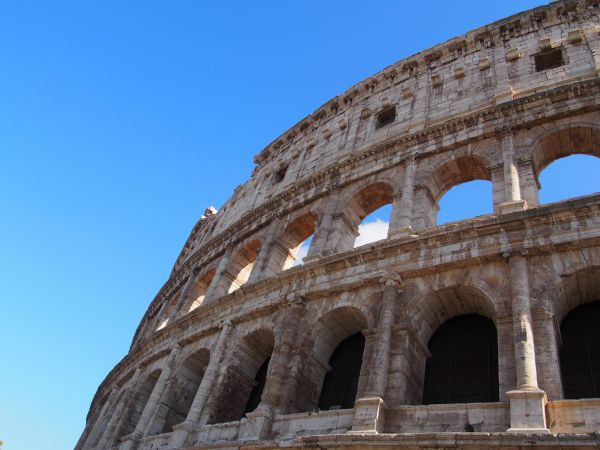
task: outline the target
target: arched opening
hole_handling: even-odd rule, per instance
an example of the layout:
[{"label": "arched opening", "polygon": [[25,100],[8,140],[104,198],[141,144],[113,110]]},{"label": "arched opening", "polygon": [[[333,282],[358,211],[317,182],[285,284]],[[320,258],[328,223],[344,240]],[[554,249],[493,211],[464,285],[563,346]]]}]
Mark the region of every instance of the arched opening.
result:
[{"label": "arched opening", "polygon": [[291,409],[299,411],[312,411],[317,405],[320,409],[343,408],[352,407],[355,399],[362,388],[361,373],[365,340],[361,332],[368,327],[366,318],[362,312],[353,307],[345,306],[330,311],[321,318],[314,326],[310,335],[312,342],[312,351],[307,354],[307,364],[303,364],[297,376],[297,387]]},{"label": "arched opening", "polygon": [[[490,183],[469,183],[477,180],[491,182],[492,178],[486,161],[478,155],[470,155],[457,157],[446,161],[420,181],[422,187],[416,189],[415,196],[416,214],[413,221],[415,229],[420,229],[454,220],[461,220],[474,216],[470,215],[480,211],[484,213],[493,211],[493,204]],[[451,190],[455,191],[450,193],[450,197],[440,204],[440,200]],[[445,209],[444,215],[438,218],[440,207]],[[456,198],[458,193],[460,198]],[[483,203],[487,201],[487,206]]]},{"label": "arched opening", "polygon": [[316,215],[313,213],[307,213],[292,221],[285,229],[281,236],[273,247],[272,254],[270,257],[270,266],[274,273],[302,264],[301,260],[307,253],[315,231],[316,223]]},{"label": "arched opening", "polygon": [[562,322],[560,327],[562,340],[562,344],[560,348],[560,362],[564,397],[568,399],[593,398],[600,398],[600,326],[600,300],[579,306],[569,313]]},{"label": "arched opening", "polygon": [[149,430],[149,434],[167,433],[173,431],[173,426],[182,422],[185,420],[190,409],[194,398],[199,387],[209,362],[210,354],[207,349],[201,349],[187,357],[174,375],[157,411],[152,424]]},{"label": "arched opening", "polygon": [[268,357],[263,363],[259,369],[254,379],[255,383],[251,391],[247,402],[244,410],[244,414],[253,411],[257,408],[260,403],[263,391],[265,387],[268,369],[270,361],[270,357]]},{"label": "arched opening", "polygon": [[431,354],[426,364],[423,397],[423,404],[471,403],[476,402],[497,402],[499,398],[498,365],[498,348],[496,327],[491,319],[475,314],[468,314],[453,318],[444,323],[434,334],[429,341],[428,348]]},{"label": "arched opening", "polygon": [[261,247],[261,242],[258,240],[253,240],[242,247],[232,258],[229,265],[229,272],[232,279],[227,293],[230,293],[238,289],[248,281],[255,262]]},{"label": "arched opening", "polygon": [[386,204],[366,216],[358,226],[358,235],[355,240],[354,244],[354,248],[385,239],[387,239],[392,206],[391,204]]},{"label": "arched opening", "polygon": [[554,161],[544,168],[539,177],[539,182],[541,187],[539,191],[540,203],[549,203],[594,193],[600,192],[600,158],[594,156],[577,154],[565,157]]},{"label": "arched opening", "polygon": [[340,241],[339,251],[344,251],[382,239],[386,239],[394,192],[393,188],[390,184],[382,182],[378,182],[364,188],[355,194],[348,203],[345,212],[344,221],[347,231],[342,237]]},{"label": "arched opening", "polygon": [[212,269],[210,269],[199,278],[195,285],[188,304],[184,306],[184,313],[190,312],[200,306],[203,302],[209,287],[214,277],[216,271],[213,267]]},{"label": "arched opening", "polygon": [[442,196],[438,202],[439,208],[437,218],[437,224],[440,225],[445,223],[463,220],[487,214],[491,214],[493,210],[492,182],[485,180],[474,180],[454,186],[450,189]]},{"label": "arched opening", "polygon": [[250,334],[240,340],[231,357],[230,362],[227,366],[216,395],[212,397],[209,415],[208,423],[220,423],[239,420],[248,412],[253,411],[260,402],[267,377],[269,363],[274,346],[274,337],[272,331],[261,329]]},{"label": "arched opening", "polygon": [[142,383],[138,387],[133,395],[128,401],[129,402],[122,417],[118,430],[111,446],[116,444],[123,437],[131,434],[135,429],[148,400],[160,375],[161,371],[162,370],[158,369],[150,373]]},{"label": "arched opening", "polygon": [[362,333],[358,332],[343,340],[335,349],[329,361],[330,370],[326,374],[318,403],[318,407],[322,410],[352,408],[356,398],[362,363],[365,343],[365,339]]}]

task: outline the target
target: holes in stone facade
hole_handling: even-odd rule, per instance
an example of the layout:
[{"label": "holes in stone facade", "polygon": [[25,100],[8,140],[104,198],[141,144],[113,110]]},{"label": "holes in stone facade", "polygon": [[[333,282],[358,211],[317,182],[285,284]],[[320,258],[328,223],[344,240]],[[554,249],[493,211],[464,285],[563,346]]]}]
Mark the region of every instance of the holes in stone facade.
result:
[{"label": "holes in stone facade", "polygon": [[194,287],[187,305],[185,305],[183,310],[185,313],[190,312],[200,306],[203,302],[206,294],[215,274],[215,270],[216,269],[212,268],[199,278]]},{"label": "holes in stone facade", "polygon": [[277,170],[273,175],[273,184],[277,184],[282,182],[285,178],[289,166],[285,165]]},{"label": "holes in stone facade", "polygon": [[444,323],[435,333],[430,340],[428,347],[432,356],[427,362],[425,373],[423,404],[467,403],[478,402],[496,402],[499,398],[498,367],[498,346],[496,329],[493,320],[474,314],[470,314],[453,318]]},{"label": "holes in stone facade", "polygon": [[254,379],[255,384],[251,391],[247,402],[244,411],[244,413],[252,412],[257,408],[260,403],[263,391],[265,387],[269,364],[270,362],[270,357],[265,360],[265,361],[261,366],[258,371]]},{"label": "holes in stone facade", "polygon": [[565,399],[600,398],[600,326],[600,301],[595,301],[576,308],[564,319],[560,327],[562,340],[562,344],[560,348],[560,360],[564,395]]},{"label": "holes in stone facade", "polygon": [[396,114],[396,106],[388,106],[376,115],[376,119],[375,128],[378,129],[386,126],[391,124],[395,122]]},{"label": "holes in stone facade", "polygon": [[559,47],[538,53],[533,55],[534,59],[536,72],[544,71],[562,66],[565,64],[564,58],[563,49]]},{"label": "holes in stone facade", "polygon": [[371,213],[362,220],[358,227],[358,235],[355,240],[354,244],[354,248],[381,240],[386,239],[388,235],[389,224],[391,212],[391,204],[388,204],[381,207]]}]

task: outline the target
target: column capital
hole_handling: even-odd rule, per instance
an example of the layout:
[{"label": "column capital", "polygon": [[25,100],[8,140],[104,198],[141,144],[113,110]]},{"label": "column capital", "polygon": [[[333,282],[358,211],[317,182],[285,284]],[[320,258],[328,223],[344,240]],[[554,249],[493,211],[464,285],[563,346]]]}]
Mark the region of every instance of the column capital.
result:
[{"label": "column capital", "polygon": [[516,256],[520,256],[527,257],[528,255],[528,250],[523,248],[513,248],[515,249],[511,249],[505,250],[502,254],[502,256],[507,262],[511,257]]},{"label": "column capital", "polygon": [[398,289],[402,288],[403,282],[403,281],[400,275],[401,274],[393,273],[383,273],[380,278],[380,282],[386,287],[392,287]]}]

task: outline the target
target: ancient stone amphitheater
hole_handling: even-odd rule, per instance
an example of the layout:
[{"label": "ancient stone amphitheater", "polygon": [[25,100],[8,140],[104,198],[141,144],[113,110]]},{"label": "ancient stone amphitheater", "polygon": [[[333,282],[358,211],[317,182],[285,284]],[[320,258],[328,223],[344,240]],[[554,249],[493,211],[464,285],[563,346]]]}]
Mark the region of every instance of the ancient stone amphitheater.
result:
[{"label": "ancient stone amphitheater", "polygon": [[[334,448],[422,447],[431,448],[600,447],[600,193],[541,206],[538,197],[540,173],[553,161],[578,152],[600,157],[600,0],[559,1],[485,26],[398,62],[329,101],[258,153],[253,175],[218,212],[210,207],[194,227],[167,281],[149,307],[135,335],[129,354],[110,372],[96,393],[77,449],[266,448],[293,447]],[[472,180],[491,181],[494,213],[444,225],[436,225],[439,199],[453,186]],[[359,222],[386,203],[392,205],[388,239],[354,248]],[[297,249],[310,236],[314,236],[303,265],[294,265]]]}]

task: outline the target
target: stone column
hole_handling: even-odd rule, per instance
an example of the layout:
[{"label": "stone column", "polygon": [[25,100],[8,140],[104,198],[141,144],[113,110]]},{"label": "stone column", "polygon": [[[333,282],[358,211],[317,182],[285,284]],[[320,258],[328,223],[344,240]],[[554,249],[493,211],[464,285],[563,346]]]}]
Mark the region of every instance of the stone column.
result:
[{"label": "stone column", "polygon": [[507,252],[503,255],[507,260],[509,269],[511,288],[516,376],[517,386],[515,390],[507,392],[510,404],[511,427],[508,431],[512,432],[543,433],[550,433],[546,426],[545,405],[547,401],[545,392],[538,388],[533,331],[527,258],[526,252],[520,251]]},{"label": "stone column", "polygon": [[562,399],[563,393],[559,355],[560,337],[559,326],[553,313],[544,309],[540,308],[532,311],[534,323],[534,328],[536,348],[536,356],[538,375],[538,380],[540,387],[546,392],[547,396],[550,400],[557,400]]},{"label": "stone column", "polygon": [[244,430],[240,432],[245,440],[261,440],[266,438],[270,435],[273,416],[278,413],[285,413],[285,406],[281,404],[281,400],[285,397],[284,392],[290,376],[288,368],[295,346],[296,337],[302,315],[305,311],[304,298],[300,295],[295,295],[288,299],[288,309],[281,325],[282,338],[272,355],[266,383],[259,406],[252,412],[246,414],[247,422]]},{"label": "stone column", "polygon": [[278,217],[270,223],[261,244],[261,248],[258,254],[249,278],[247,283],[252,283],[274,274],[269,269],[269,261],[271,257],[274,243],[278,238],[281,231],[281,221]]},{"label": "stone column", "polygon": [[140,368],[138,367],[128,384],[124,389],[119,402],[114,410],[112,415],[98,443],[94,448],[100,450],[111,448],[114,440],[116,439],[115,435],[118,431],[119,426],[122,422],[124,413],[127,405],[131,400],[133,393],[133,389],[138,383],[141,372]]},{"label": "stone column", "polygon": [[501,136],[501,146],[502,150],[504,174],[505,200],[499,207],[500,213],[506,213],[524,210],[527,206],[521,197],[519,174],[517,166],[514,160],[514,153],[513,134],[512,130],[503,129],[498,131]]},{"label": "stone column", "polygon": [[398,202],[395,196],[390,221],[390,225],[388,235],[391,239],[415,235],[412,226],[412,217],[414,198],[414,187],[416,168],[417,166],[415,153],[407,160],[404,177],[404,183],[401,195]]},{"label": "stone column", "polygon": [[134,430],[130,435],[123,438],[119,450],[131,450],[137,447],[137,444],[144,434],[150,423],[160,401],[166,389],[167,384],[171,377],[172,370],[176,360],[181,350],[181,346],[177,345],[171,351],[168,360],[159,377],[145,405],[139,420]]},{"label": "stone column", "polygon": [[198,424],[205,405],[208,398],[211,393],[218,375],[220,364],[224,354],[229,337],[231,333],[232,326],[230,322],[225,322],[222,329],[213,353],[211,351],[210,360],[195,396],[185,421],[182,423],[174,426],[170,444],[171,448],[178,448],[183,447],[190,432],[193,431]]},{"label": "stone column", "polygon": [[379,319],[376,337],[375,352],[370,370],[366,395],[355,402],[355,415],[352,429],[352,433],[379,433],[383,431],[384,421],[384,399],[386,390],[390,356],[392,329],[394,323],[396,306],[398,301],[400,280],[399,276],[387,276],[382,280],[384,285],[379,315]]},{"label": "stone column", "polygon": [[204,300],[204,304],[210,304],[223,294],[221,287],[222,283],[222,278],[226,276],[226,272],[233,249],[232,246],[228,246],[225,251],[220,260],[216,270],[213,278],[207,290]]},{"label": "stone column", "polygon": [[188,274],[186,282],[183,287],[176,305],[169,319],[169,323],[171,323],[177,319],[181,315],[181,311],[183,307],[188,301],[192,295],[199,273],[200,272],[198,268],[193,268]]},{"label": "stone column", "polygon": [[334,220],[340,204],[340,190],[338,185],[333,185],[328,190],[328,198],[325,207],[321,216],[311,245],[304,261],[307,262],[319,259],[324,256],[329,246],[329,238],[332,228],[334,225]]}]

